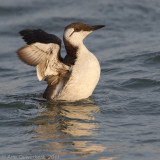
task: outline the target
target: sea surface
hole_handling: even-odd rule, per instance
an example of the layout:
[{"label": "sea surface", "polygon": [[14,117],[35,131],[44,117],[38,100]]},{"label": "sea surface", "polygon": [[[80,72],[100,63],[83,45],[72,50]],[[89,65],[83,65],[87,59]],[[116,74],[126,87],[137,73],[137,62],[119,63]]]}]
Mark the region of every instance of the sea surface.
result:
[{"label": "sea surface", "polygon": [[[0,160],[89,160],[160,160],[160,0],[94,0],[90,1],[70,0],[1,0],[0,3]],[[46,87],[46,82],[39,82],[36,76],[36,69],[21,62],[16,55],[16,50],[25,45],[18,32],[23,29],[36,29],[40,28],[49,33],[57,34],[62,40],[64,27],[71,23],[80,21],[92,25],[106,25],[106,27],[94,32],[87,37],[84,42],[87,47],[99,60],[101,67],[101,78],[92,96],[87,99],[76,102],[64,102],[48,101],[42,98],[42,94]],[[64,45],[62,45],[62,55],[65,55]]]}]

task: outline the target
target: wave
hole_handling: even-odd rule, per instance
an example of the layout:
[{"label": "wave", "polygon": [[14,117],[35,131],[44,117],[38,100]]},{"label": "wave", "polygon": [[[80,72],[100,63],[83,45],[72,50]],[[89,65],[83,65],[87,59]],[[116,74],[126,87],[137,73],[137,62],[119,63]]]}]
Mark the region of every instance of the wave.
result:
[{"label": "wave", "polygon": [[122,87],[136,89],[148,88],[158,86],[160,86],[160,81],[158,81],[150,79],[146,79],[142,78],[143,79],[139,78],[131,78],[131,79],[126,81],[122,83],[121,84]]}]

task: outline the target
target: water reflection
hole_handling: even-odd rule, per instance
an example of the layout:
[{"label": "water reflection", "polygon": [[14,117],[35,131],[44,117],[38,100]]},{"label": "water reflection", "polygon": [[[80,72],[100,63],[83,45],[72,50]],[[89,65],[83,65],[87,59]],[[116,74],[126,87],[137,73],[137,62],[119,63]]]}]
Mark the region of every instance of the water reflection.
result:
[{"label": "water reflection", "polygon": [[86,100],[81,102],[73,103],[65,103],[59,102],[55,103],[51,102],[46,105],[46,104],[41,104],[40,103],[39,108],[46,106],[46,110],[41,112],[39,116],[34,119],[32,119],[33,123],[37,125],[38,126],[35,130],[37,138],[39,138],[46,142],[43,146],[43,147],[46,151],[53,152],[60,155],[63,154],[67,154],[69,153],[74,154],[85,157],[89,155],[90,155],[102,152],[105,150],[105,147],[101,145],[96,143],[96,138],[95,138],[98,133],[97,128],[98,130],[98,124],[95,119],[94,114],[98,112],[99,112],[99,107],[93,104],[91,100]]}]

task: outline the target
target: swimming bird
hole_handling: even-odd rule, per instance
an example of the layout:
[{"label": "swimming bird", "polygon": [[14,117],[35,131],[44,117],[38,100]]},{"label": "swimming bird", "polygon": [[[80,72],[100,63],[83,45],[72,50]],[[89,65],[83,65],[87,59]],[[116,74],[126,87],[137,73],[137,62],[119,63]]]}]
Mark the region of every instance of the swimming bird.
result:
[{"label": "swimming bird", "polygon": [[87,98],[91,95],[95,88],[99,80],[100,76],[100,67],[99,63],[97,59],[86,47],[83,42],[84,38],[89,34],[94,31],[105,26],[103,25],[99,25],[93,26],[79,22],[75,22],[65,27],[63,38],[64,43],[67,54],[63,59],[60,53],[61,45],[61,40],[55,35],[46,33],[46,32],[40,29],[33,30],[29,29],[26,29],[19,32],[22,37],[27,44],[27,45],[17,50],[18,57],[25,63],[32,66],[36,66],[37,74],[39,81],[45,80],[48,84],[48,85],[44,92],[43,97],[47,99],[63,100],[70,101],[74,101]]}]

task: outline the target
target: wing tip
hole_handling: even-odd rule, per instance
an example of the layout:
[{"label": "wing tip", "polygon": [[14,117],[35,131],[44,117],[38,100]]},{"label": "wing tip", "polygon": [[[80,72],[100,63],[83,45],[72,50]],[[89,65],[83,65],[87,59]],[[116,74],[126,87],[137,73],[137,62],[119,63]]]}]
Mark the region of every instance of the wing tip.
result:
[{"label": "wing tip", "polygon": [[37,77],[39,81],[41,81],[45,79],[45,76],[43,71],[42,70],[41,65],[43,64],[38,64],[36,68],[37,72]]},{"label": "wing tip", "polygon": [[27,34],[32,32],[34,30],[28,29],[24,29],[20,31],[19,30],[19,34],[22,36],[26,35]]},{"label": "wing tip", "polygon": [[18,49],[16,52],[19,59],[26,64],[32,66],[37,66],[33,63],[28,61],[25,56],[26,56],[25,52],[24,51],[28,46],[29,45],[25,46],[24,46]]}]

